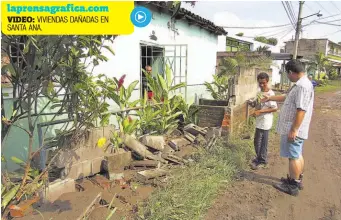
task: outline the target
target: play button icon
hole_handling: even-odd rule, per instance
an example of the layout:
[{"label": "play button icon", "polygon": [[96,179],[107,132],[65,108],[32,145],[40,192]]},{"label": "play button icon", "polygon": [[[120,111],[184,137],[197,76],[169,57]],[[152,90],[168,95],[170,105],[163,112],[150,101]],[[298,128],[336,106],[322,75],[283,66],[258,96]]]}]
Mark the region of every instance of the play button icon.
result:
[{"label": "play button icon", "polygon": [[146,27],[151,21],[152,15],[150,11],[150,10],[144,7],[136,7],[131,13],[131,20],[134,25],[134,26],[139,27]]},{"label": "play button icon", "polygon": [[136,21],[139,23],[141,23],[145,21],[147,16],[146,15],[144,12],[140,11],[138,12],[137,12],[135,16],[136,16]]}]

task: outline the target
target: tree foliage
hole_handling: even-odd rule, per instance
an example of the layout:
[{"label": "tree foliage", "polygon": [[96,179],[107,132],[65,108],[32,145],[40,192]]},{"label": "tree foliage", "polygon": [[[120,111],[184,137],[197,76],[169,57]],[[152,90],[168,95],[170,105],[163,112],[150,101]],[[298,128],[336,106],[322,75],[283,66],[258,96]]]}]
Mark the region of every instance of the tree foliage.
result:
[{"label": "tree foliage", "polygon": [[267,38],[263,36],[258,36],[254,38],[254,40],[260,42],[271,45],[276,46],[278,43],[278,39],[276,38]]}]

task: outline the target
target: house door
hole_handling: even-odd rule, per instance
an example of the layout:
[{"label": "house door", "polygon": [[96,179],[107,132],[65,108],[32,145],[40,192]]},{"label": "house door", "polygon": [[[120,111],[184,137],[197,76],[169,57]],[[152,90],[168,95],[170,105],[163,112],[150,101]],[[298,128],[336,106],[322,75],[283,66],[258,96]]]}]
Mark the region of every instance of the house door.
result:
[{"label": "house door", "polygon": [[[171,69],[173,78],[172,84],[175,85],[181,83],[187,83],[187,45],[162,45],[146,43],[140,43],[141,53],[141,68],[145,69],[146,66],[151,66],[153,76],[160,74],[164,77],[166,66],[167,66]],[[187,87],[184,87],[175,92],[182,93],[185,99],[187,99]],[[145,74],[141,73],[141,81],[145,83],[144,75]],[[143,91],[146,89],[146,85],[142,84],[141,91]],[[143,97],[143,92],[142,92],[140,97]]]}]

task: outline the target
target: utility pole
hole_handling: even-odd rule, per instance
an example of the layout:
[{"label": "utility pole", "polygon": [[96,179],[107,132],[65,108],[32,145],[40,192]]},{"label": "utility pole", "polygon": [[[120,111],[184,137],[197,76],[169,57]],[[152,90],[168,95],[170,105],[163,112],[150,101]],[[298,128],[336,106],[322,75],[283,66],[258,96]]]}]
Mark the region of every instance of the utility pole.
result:
[{"label": "utility pole", "polygon": [[295,39],[294,48],[293,59],[297,59],[298,48],[300,32],[301,31],[302,19],[303,21],[302,16],[302,12],[304,1],[300,1],[299,4],[299,9],[297,22],[296,27]]}]

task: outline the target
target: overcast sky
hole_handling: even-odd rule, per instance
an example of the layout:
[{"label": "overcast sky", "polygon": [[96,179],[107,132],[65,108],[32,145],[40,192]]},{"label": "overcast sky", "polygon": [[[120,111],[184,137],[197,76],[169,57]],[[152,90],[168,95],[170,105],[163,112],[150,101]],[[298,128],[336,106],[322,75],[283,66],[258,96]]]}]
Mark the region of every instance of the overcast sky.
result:
[{"label": "overcast sky", "polygon": [[[268,26],[288,24],[290,21],[286,13],[281,1],[227,1],[223,2],[217,1],[199,1],[193,8],[188,4],[183,3],[182,6],[201,16],[214,22],[218,25],[231,26],[243,26],[247,27],[252,26]],[[321,18],[314,16],[303,20],[303,24],[308,24],[317,19],[321,19],[320,22],[328,22],[339,26],[326,25],[324,24],[312,24],[303,28],[303,38],[328,38],[333,41],[337,42],[341,42],[341,1],[305,1],[303,9],[303,17],[316,13],[320,10],[323,15]],[[281,41],[288,40],[295,36],[292,25],[269,29],[226,29],[232,37],[235,33],[243,32],[245,36],[253,37],[260,34],[269,37],[275,37]],[[297,17],[298,9],[298,1],[292,1],[291,3],[294,9],[295,17]],[[334,18],[330,16],[335,15]]]}]

